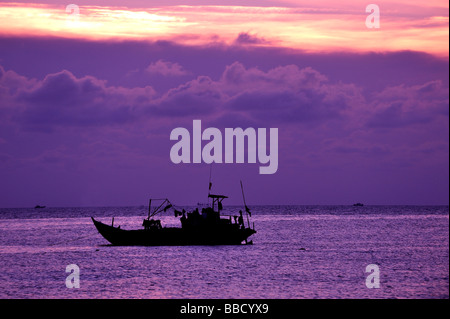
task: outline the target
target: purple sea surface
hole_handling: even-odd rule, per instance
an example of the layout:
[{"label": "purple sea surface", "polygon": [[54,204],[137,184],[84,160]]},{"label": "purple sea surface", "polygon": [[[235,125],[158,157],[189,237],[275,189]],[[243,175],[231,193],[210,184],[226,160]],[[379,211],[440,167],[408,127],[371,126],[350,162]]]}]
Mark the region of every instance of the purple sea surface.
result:
[{"label": "purple sea surface", "polygon": [[[258,233],[252,236],[254,245],[227,246],[149,247],[111,247],[96,230],[90,219],[91,215],[106,223],[111,223],[111,217],[115,216],[114,224],[126,229],[140,228],[146,214],[145,207],[85,208],[0,209],[0,298],[401,298],[449,298],[449,206],[430,207],[420,206],[255,206],[251,220]],[[369,263],[378,265],[380,272],[380,289],[366,288],[366,267]],[[74,263],[80,268],[80,288],[66,288],[66,267]],[[172,225],[178,222],[172,215],[162,216],[163,225]],[[229,207],[235,213],[238,207]]]}]

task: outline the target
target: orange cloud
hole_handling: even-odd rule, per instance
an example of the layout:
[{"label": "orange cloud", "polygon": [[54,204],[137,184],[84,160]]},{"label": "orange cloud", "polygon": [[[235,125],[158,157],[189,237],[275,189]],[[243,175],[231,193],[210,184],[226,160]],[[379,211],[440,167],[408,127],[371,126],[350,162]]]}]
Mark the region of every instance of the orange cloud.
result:
[{"label": "orange cloud", "polygon": [[306,6],[288,7],[201,6],[175,6],[144,8],[139,9],[135,8],[98,6],[79,6],[80,16],[67,13],[64,6],[32,4],[4,3],[0,5],[0,34],[21,36],[26,35],[45,35],[93,39],[128,39],[173,40],[188,44],[203,44],[217,41],[230,44],[235,43],[238,35],[244,32],[266,40],[243,45],[275,45],[311,51],[382,51],[413,50],[422,51],[448,57],[449,32],[448,5],[439,0],[435,0],[425,7],[417,1],[406,3],[399,1],[393,6],[382,0],[380,6],[380,17],[381,25],[379,29],[368,29],[365,24],[366,18],[365,6],[353,1],[346,1],[341,4],[321,2],[321,6],[314,6],[311,2],[299,1]]}]

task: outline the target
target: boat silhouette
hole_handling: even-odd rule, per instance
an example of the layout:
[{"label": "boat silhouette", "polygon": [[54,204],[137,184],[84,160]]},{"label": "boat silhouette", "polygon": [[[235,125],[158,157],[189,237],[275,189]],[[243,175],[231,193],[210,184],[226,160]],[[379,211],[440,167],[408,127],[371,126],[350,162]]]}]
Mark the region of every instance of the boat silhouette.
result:
[{"label": "boat silhouette", "polygon": [[[208,198],[212,200],[211,206],[201,209],[201,211],[197,208],[190,212],[175,209],[168,199],[150,199],[148,217],[143,220],[143,229],[127,230],[114,226],[114,217],[111,225],[105,224],[91,217],[94,224],[99,233],[109,242],[113,245],[124,246],[172,246],[195,245],[239,245],[243,243],[252,244],[252,241],[248,241],[248,237],[256,233],[255,229],[250,227],[250,219],[251,213],[244,200],[245,211],[247,218],[247,226],[245,226],[242,210],[239,211],[238,215],[220,215],[223,208],[222,201],[229,197],[222,195],[209,194]],[[160,220],[154,218],[170,209],[174,209],[175,218],[179,217],[181,227],[163,227]],[[152,203],[158,202],[152,210]]]}]

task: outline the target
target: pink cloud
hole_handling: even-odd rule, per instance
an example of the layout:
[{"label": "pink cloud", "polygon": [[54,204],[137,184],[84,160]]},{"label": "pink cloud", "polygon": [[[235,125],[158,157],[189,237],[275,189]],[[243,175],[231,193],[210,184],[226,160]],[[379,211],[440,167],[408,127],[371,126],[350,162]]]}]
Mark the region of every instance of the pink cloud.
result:
[{"label": "pink cloud", "polygon": [[225,67],[220,79],[215,80],[207,76],[199,76],[158,95],[151,86],[130,88],[115,86],[108,86],[107,82],[92,76],[76,77],[69,71],[63,71],[47,75],[44,79],[39,81],[21,76],[11,71],[0,70],[0,92],[3,106],[1,110],[5,117],[18,122],[28,129],[48,130],[60,126],[90,126],[121,125],[145,118],[178,118],[199,116],[217,120],[229,114],[264,127],[267,123],[286,125],[297,123],[325,125],[330,121],[340,121],[342,126],[352,129],[358,129],[364,126],[371,127],[396,127],[432,122],[441,117],[448,117],[448,89],[439,81],[433,81],[418,85],[404,85],[388,87],[369,96],[363,95],[363,89],[352,83],[331,82],[325,75],[309,67],[301,68],[295,65],[280,66],[264,71],[257,68],[246,68],[242,63],[236,62]]},{"label": "pink cloud", "polygon": [[241,32],[238,36],[235,41],[235,43],[240,45],[241,44],[245,45],[248,44],[267,44],[267,41],[263,38],[259,37],[256,35],[245,32]]},{"label": "pink cloud", "polygon": [[[128,88],[107,86],[105,81],[89,76],[77,78],[70,71],[64,70],[57,73],[49,74],[41,81],[36,81],[33,86],[19,89],[9,97],[15,101],[13,117],[28,129],[49,131],[58,126],[101,126],[109,124],[123,124],[133,120],[135,116],[139,116],[139,109],[148,104],[155,94],[154,90],[149,86],[142,88]],[[9,88],[8,83],[2,87]]]},{"label": "pink cloud", "polygon": [[146,69],[147,72],[151,74],[155,74],[165,76],[183,76],[188,74],[188,73],[180,64],[162,60],[158,60],[158,61],[150,64]]},{"label": "pink cloud", "polygon": [[62,5],[2,4],[0,33],[6,35],[61,36],[80,39],[110,39],[175,40],[179,43],[190,44],[208,44],[212,42],[267,45],[275,45],[318,52],[349,51],[354,52],[410,50],[423,51],[442,56],[448,57],[448,3],[444,1],[408,3],[402,0],[401,3],[384,0],[377,3],[381,9],[382,27],[374,32],[366,28],[364,23],[366,18],[365,5],[354,1],[339,2],[295,1],[295,5],[287,6],[285,2],[274,1],[277,6],[263,6],[255,2],[250,5],[196,5],[152,6],[136,8],[119,6],[106,6],[80,5],[80,14],[79,19],[74,26],[67,23],[67,14]]}]

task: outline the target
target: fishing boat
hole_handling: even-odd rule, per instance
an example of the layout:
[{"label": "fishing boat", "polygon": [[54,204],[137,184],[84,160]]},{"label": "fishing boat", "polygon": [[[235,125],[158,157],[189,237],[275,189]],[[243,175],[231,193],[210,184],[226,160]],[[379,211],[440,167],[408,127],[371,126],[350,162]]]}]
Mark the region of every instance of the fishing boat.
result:
[{"label": "fishing boat", "polygon": [[[200,209],[197,208],[190,212],[176,209],[168,199],[149,199],[149,205],[148,216],[143,221],[143,228],[132,230],[121,229],[120,226],[114,226],[114,218],[111,225],[105,224],[91,217],[94,224],[99,233],[112,245],[125,246],[173,246],[196,245],[230,245],[251,244],[254,242],[247,240],[251,235],[256,233],[255,227],[251,228],[250,223],[251,212],[245,203],[245,199],[241,181],[247,225],[245,223],[242,210],[235,215],[220,215],[223,208],[222,201],[229,197],[222,195],[208,194],[208,197],[211,201],[211,205]],[[173,209],[175,218],[179,218],[182,227],[162,227],[160,219],[156,219],[157,216],[166,212]],[[157,203],[152,209],[152,203],[156,202]]]}]

